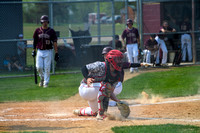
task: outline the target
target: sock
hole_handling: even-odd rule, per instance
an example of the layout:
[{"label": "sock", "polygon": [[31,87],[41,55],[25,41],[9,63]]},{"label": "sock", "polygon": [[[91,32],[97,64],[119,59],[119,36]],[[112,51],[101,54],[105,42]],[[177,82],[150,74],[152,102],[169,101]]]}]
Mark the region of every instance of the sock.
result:
[{"label": "sock", "polygon": [[80,115],[85,116],[96,116],[98,114],[96,112],[92,112],[91,108],[89,107],[85,108],[84,108],[80,110]]}]

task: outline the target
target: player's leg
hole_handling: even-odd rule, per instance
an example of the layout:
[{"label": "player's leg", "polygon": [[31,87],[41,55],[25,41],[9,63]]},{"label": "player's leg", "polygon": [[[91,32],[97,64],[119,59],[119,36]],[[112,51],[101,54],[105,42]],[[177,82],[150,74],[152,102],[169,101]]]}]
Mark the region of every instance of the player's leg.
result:
[{"label": "player's leg", "polygon": [[146,49],[144,50],[143,51],[143,63],[147,63],[147,49]]},{"label": "player's leg", "polygon": [[[136,43],[134,44],[133,45],[133,53],[134,63],[138,63],[138,57],[139,53],[138,48],[138,44]],[[134,68],[136,72],[138,72],[138,68],[136,68],[138,67]]]},{"label": "player's leg", "polygon": [[50,78],[50,72],[51,64],[52,54],[52,50],[45,50],[44,57],[44,87],[48,87],[48,85]]},{"label": "player's leg", "polygon": [[146,58],[146,63],[151,63],[151,51],[149,50],[147,50],[147,58],[146,56],[147,60]]},{"label": "player's leg", "polygon": [[[132,48],[133,50],[133,46],[134,45],[130,44],[126,46],[127,48],[127,54],[129,62],[131,63],[135,62],[133,60],[133,52]],[[133,68],[131,66],[130,70],[131,74],[133,72]]]},{"label": "player's leg", "polygon": [[167,61],[167,57],[168,51],[165,43],[164,40],[161,40],[161,45],[160,46],[163,52],[162,65],[166,65]]},{"label": "player's leg", "polygon": [[156,60],[156,65],[160,64],[160,54],[159,50],[160,52],[161,39],[157,36],[156,35],[155,39],[157,42],[159,46],[159,48],[156,54],[156,58],[155,56]]},{"label": "player's leg", "polygon": [[43,63],[44,65],[43,52],[42,50],[37,50],[36,61],[36,67],[39,74],[40,80],[39,86],[43,86],[44,78]]},{"label": "player's leg", "polygon": [[98,112],[97,119],[100,119],[101,120],[105,118],[106,117],[105,112],[107,112],[109,100],[112,89],[112,88],[111,84],[107,82],[108,83],[101,82],[101,86],[98,93],[98,99],[97,97],[98,101]]},{"label": "player's leg", "polygon": [[187,45],[184,43],[188,43],[186,41],[186,37],[184,33],[182,36],[181,34],[181,43],[182,57],[182,58],[183,63],[186,59],[186,49],[185,45]]},{"label": "player's leg", "polygon": [[[121,93],[122,89],[122,82],[118,82],[118,83],[115,88],[113,92],[115,94],[113,95],[117,95]],[[112,100],[109,100],[109,106],[116,106],[116,102]]]},{"label": "player's leg", "polygon": [[78,109],[74,110],[74,112],[73,113],[80,116],[96,116],[98,111],[98,104],[97,100],[92,100],[94,101],[88,101],[89,107]]},{"label": "player's leg", "polygon": [[94,83],[89,86],[85,83],[83,81],[79,87],[79,93],[82,98],[88,101],[89,107],[85,108],[78,109],[74,110],[74,114],[82,116],[84,115],[89,116],[96,116],[96,115],[98,111],[98,106],[97,97],[99,90],[99,89],[101,85],[100,83]]},{"label": "player's leg", "polygon": [[192,40],[191,42],[191,36],[189,35],[187,35],[187,46],[188,60],[191,61],[192,61],[192,51],[191,47],[192,43],[191,44]]}]

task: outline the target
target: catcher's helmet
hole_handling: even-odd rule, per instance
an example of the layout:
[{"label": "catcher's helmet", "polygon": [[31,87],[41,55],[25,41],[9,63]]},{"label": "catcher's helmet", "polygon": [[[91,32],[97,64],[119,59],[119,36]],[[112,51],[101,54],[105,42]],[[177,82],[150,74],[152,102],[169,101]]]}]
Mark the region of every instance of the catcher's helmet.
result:
[{"label": "catcher's helmet", "polygon": [[131,19],[127,19],[127,23],[125,24],[129,25],[127,24],[132,24],[133,26],[133,21]]},{"label": "catcher's helmet", "polygon": [[106,57],[106,59],[110,64],[111,62],[111,64],[115,70],[120,71],[121,71],[122,67],[122,65],[123,53],[118,50],[113,50],[109,51]]},{"label": "catcher's helmet", "polygon": [[106,54],[110,51],[114,49],[111,47],[105,47],[102,51],[102,55]]},{"label": "catcher's helmet", "polygon": [[40,19],[40,21],[41,23],[46,22],[50,23],[49,22],[49,19],[47,15],[42,15]]}]

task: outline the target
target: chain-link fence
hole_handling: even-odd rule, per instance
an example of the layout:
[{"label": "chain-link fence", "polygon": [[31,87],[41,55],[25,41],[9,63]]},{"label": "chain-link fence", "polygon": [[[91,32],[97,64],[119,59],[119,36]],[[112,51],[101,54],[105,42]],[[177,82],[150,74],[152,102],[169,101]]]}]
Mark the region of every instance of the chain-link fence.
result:
[{"label": "chain-link fence", "polygon": [[[35,29],[41,26],[40,21],[40,17],[45,14],[49,16],[50,21],[49,26],[53,28],[56,32],[58,37],[58,50],[60,55],[60,59],[57,63],[52,60],[52,72],[56,72],[75,69],[79,70],[82,65],[99,60],[104,60],[101,56],[101,52],[104,47],[110,45],[115,46],[114,38],[115,34],[121,35],[126,26],[125,22],[128,17],[135,21],[134,26],[139,29],[142,50],[145,49],[144,45],[152,34],[159,35],[164,33],[159,33],[165,19],[168,23],[168,25],[176,30],[175,32],[169,32],[164,34],[164,39],[168,52],[168,62],[173,59],[175,54],[179,50],[180,52],[184,43],[181,42],[181,39],[184,34],[188,35],[191,40],[192,61],[195,62],[200,60],[200,39],[199,34],[200,11],[199,13],[200,4],[200,0],[142,0],[138,1],[134,0],[66,0],[61,1],[47,0],[43,1],[39,0],[35,1],[27,0],[23,1],[19,0],[0,1],[0,26],[1,30],[0,35],[0,43],[1,47],[0,58],[0,75],[5,76],[15,74],[32,74],[33,66],[33,57],[31,56],[33,40],[32,40]],[[189,29],[183,30],[183,23],[185,23]],[[23,33],[23,39],[20,41],[19,35]],[[19,46],[25,47],[24,51],[20,50]],[[187,55],[185,61],[191,61]],[[188,51],[186,55],[190,54]],[[188,50],[189,48],[184,49]]]},{"label": "chain-link fence", "polygon": [[[115,46],[114,38],[115,34],[121,35],[126,26],[125,24],[128,12],[130,12],[131,17],[136,20],[136,5],[135,1],[129,2],[130,6],[128,6],[128,1],[121,0],[117,1],[111,0],[67,0],[63,1],[45,0],[37,0],[33,1],[29,0],[6,0],[0,2],[0,20],[1,22],[0,26],[2,30],[0,38],[1,51],[0,54],[0,64],[1,76],[31,74],[33,73],[33,58],[31,55],[33,43],[33,34],[36,28],[41,27],[40,18],[43,15],[49,15],[49,26],[55,30],[58,37],[58,50],[60,57],[59,61],[57,62],[52,61],[52,73],[66,70],[79,70],[82,65],[99,60],[103,60],[101,53],[102,49],[107,46]],[[21,33],[24,37],[21,38]],[[127,8],[131,8],[128,11]]]},{"label": "chain-link fence", "polygon": [[[162,47],[159,52],[161,56],[160,59],[162,59],[162,55],[163,51],[162,50],[166,51],[167,49],[168,53],[167,58],[169,62],[173,63],[176,55],[180,55],[180,62],[191,62],[195,63],[200,60],[200,35],[199,37],[200,31],[200,14],[199,10],[200,6],[200,0],[143,0],[142,5],[140,9],[141,14],[139,16],[141,22],[142,20],[142,25],[139,27],[142,35],[142,40],[144,44],[145,44],[152,34],[156,35],[166,44],[166,49]],[[165,30],[163,34],[161,28]]]}]

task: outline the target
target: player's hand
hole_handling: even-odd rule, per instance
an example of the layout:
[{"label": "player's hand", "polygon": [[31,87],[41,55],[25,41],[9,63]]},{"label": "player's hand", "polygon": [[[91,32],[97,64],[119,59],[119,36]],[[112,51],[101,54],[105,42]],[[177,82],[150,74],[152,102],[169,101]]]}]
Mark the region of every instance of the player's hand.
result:
[{"label": "player's hand", "polygon": [[57,53],[55,53],[55,58],[53,59],[57,62],[59,59],[59,54]]},{"label": "player's hand", "polygon": [[35,57],[36,55],[36,51],[34,49],[32,52],[32,56]]},{"label": "player's hand", "polygon": [[96,80],[92,78],[88,78],[87,81],[87,85],[89,86]]}]

